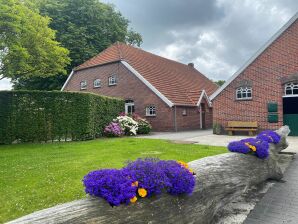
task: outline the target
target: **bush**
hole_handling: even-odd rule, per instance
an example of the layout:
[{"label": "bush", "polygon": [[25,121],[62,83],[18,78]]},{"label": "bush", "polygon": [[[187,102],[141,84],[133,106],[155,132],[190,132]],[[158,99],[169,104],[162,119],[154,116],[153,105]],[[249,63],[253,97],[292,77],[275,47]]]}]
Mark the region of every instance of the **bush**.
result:
[{"label": "bush", "polygon": [[110,123],[110,124],[106,126],[104,130],[104,134],[108,137],[119,137],[124,134],[121,127],[119,123],[113,122]]},{"label": "bush", "polygon": [[138,122],[138,129],[137,134],[149,134],[151,131],[152,127],[148,121],[144,119],[140,119],[136,122]]},{"label": "bush", "polygon": [[132,118],[128,116],[124,115],[126,116],[119,116],[113,121],[119,123],[120,127],[121,125],[122,131],[123,131],[125,135],[137,135],[138,127],[138,122],[137,122]]},{"label": "bush", "polygon": [[52,91],[54,92],[40,91],[0,91],[0,144],[10,144],[15,141],[24,142],[29,142],[55,140],[85,140],[94,138],[103,135],[103,131],[105,127],[124,107],[124,101],[114,98],[105,97],[88,93],[68,92]]}]

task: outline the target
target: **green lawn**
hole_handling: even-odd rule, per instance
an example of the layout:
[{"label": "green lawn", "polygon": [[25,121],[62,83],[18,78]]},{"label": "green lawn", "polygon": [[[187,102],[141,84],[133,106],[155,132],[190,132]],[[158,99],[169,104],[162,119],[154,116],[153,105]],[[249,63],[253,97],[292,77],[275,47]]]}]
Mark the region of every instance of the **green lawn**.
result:
[{"label": "green lawn", "polygon": [[116,139],[103,139],[90,141],[65,143],[39,144],[0,145],[0,223],[25,215],[38,210],[85,197],[84,189],[81,181],[84,175],[92,170],[104,168],[119,168],[123,166],[127,160],[133,160],[142,157],[157,157],[163,159],[167,159],[182,160],[188,162],[200,158],[227,152],[224,147],[219,147],[184,144],[176,144],[161,140],[126,138]]}]

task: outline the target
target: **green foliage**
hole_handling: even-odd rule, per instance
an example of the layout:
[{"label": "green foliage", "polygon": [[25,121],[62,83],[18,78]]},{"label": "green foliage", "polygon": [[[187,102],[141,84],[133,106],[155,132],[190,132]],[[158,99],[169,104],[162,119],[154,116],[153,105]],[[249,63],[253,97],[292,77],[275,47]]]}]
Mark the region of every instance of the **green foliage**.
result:
[{"label": "green foliage", "polygon": [[213,126],[213,134],[221,135],[220,134],[222,133],[222,128],[221,124],[217,123],[214,123]]},{"label": "green foliage", "polygon": [[[142,36],[129,28],[129,21],[120,14],[112,5],[103,3],[96,0],[35,0],[35,5],[39,8],[42,15],[50,17],[52,19],[50,25],[51,28],[57,31],[57,39],[62,45],[70,51],[71,64],[67,68],[67,72],[70,73],[73,68],[81,64],[105,49],[115,42],[125,42],[129,44],[140,46],[142,42]],[[61,88],[67,77],[59,75],[56,79],[52,77],[47,77],[43,78],[35,77],[29,79],[23,78],[19,79],[18,82],[14,82],[14,89],[56,90]]]},{"label": "green foliage", "polygon": [[66,142],[46,144],[22,144],[0,145],[0,200],[1,204],[0,209],[0,223],[4,223],[8,221],[39,210],[86,197],[82,184],[82,178],[88,171],[104,168],[121,168],[125,162],[139,158],[154,157],[167,160],[180,160],[188,162],[197,159],[218,154],[227,152],[226,147],[206,146],[194,144],[175,144],[165,140],[161,140],[130,138],[111,139],[104,138],[90,141],[78,142]]},{"label": "green foliage", "polygon": [[137,119],[138,125],[137,135],[138,134],[149,134],[152,129],[152,127],[148,121],[144,119],[139,119],[138,121]]},{"label": "green foliage", "polygon": [[87,93],[63,92],[29,91],[2,91],[0,94],[0,144],[9,144],[15,141],[22,142],[45,142],[49,140],[85,140],[94,138],[102,135],[103,129],[124,107],[124,102],[119,99],[109,98]]},{"label": "green foliage", "polygon": [[57,73],[66,74],[65,67],[71,61],[68,57],[68,50],[60,46],[58,42],[55,39],[55,31],[49,28],[50,18],[39,15],[38,11],[29,1],[11,0],[0,0],[0,59],[1,63],[0,68],[0,74],[4,77],[11,78],[16,81],[18,78],[39,77],[46,77],[56,75]]},{"label": "green foliage", "polygon": [[214,84],[215,82],[218,86],[222,86],[225,82],[225,80],[217,80],[219,81],[214,81]]}]

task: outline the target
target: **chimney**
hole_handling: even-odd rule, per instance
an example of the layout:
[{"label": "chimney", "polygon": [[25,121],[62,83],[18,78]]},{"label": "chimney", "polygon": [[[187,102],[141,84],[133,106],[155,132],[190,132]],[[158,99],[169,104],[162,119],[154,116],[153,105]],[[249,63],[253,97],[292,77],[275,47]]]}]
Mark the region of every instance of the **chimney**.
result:
[{"label": "chimney", "polygon": [[192,63],[188,63],[188,67],[189,66],[193,68],[194,68],[194,63],[190,62]]}]

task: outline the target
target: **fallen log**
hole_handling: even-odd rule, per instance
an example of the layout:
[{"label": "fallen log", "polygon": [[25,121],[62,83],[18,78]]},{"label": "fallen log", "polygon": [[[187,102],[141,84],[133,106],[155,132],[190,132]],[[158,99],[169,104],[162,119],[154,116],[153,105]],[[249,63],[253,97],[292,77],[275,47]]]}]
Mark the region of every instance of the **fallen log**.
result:
[{"label": "fallen log", "polygon": [[116,223],[193,223],[206,224],[213,223],[214,217],[230,202],[247,191],[250,187],[258,185],[269,179],[277,180],[281,179],[286,166],[293,156],[289,155],[281,154],[278,153],[287,147],[286,137],[288,133],[285,126],[277,132],[282,136],[282,140],[278,145],[270,144],[270,157],[264,160],[260,159],[255,156],[235,153],[227,153],[190,162],[189,164],[196,174],[196,186],[192,196],[181,196],[177,197],[166,194],[140,200],[137,203],[129,205],[122,205],[118,207],[110,207],[108,203],[102,199],[94,198],[88,198],[60,205],[40,211],[31,214],[10,222],[12,224],[23,223]]}]

